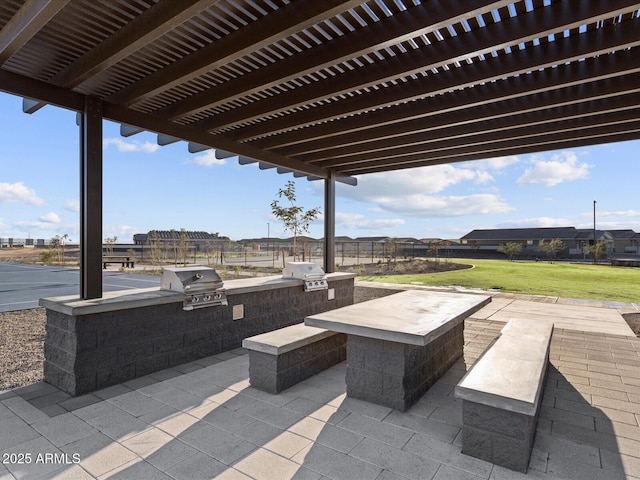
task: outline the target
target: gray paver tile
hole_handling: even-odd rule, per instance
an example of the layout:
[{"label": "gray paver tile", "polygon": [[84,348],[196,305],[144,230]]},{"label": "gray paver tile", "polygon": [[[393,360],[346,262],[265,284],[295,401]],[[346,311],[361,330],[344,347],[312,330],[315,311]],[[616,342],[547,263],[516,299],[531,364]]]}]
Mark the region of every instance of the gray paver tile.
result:
[{"label": "gray paver tile", "polygon": [[124,385],[120,384],[118,385],[110,386],[92,393],[101,399],[106,400],[121,395],[131,392],[132,390]]},{"label": "gray paver tile", "polygon": [[315,472],[333,479],[358,480],[369,480],[374,479],[381,473],[382,469],[371,464],[351,456],[346,455],[324,446],[320,445],[313,445],[305,449],[296,455],[292,460],[306,468]]},{"label": "gray paver tile", "polygon": [[433,478],[440,466],[438,462],[422,457],[417,456],[410,453],[366,437],[349,455],[360,459],[396,473],[411,479],[420,480]]},{"label": "gray paver tile", "polygon": [[45,395],[61,391],[58,388],[43,381],[21,387],[13,389],[14,394],[21,396],[24,400],[29,400]]},{"label": "gray paver tile", "polygon": [[369,438],[373,438],[380,442],[394,446],[398,449],[405,445],[413,433],[406,429],[387,422],[381,422],[372,418],[352,413],[336,426]]},{"label": "gray paver tile", "polygon": [[117,409],[114,413],[110,411],[101,415],[87,419],[86,421],[101,432],[115,440],[123,440],[139,433],[147,429],[151,428],[150,425],[122,410]]},{"label": "gray paver tile", "polygon": [[179,463],[167,469],[165,473],[177,480],[208,480],[215,478],[226,470],[227,466],[214,459],[210,456],[200,452]]},{"label": "gray paver tile", "polygon": [[96,429],[89,424],[69,412],[51,419],[44,420],[33,424],[32,427],[51,442],[58,447],[74,442],[90,435],[96,433]]},{"label": "gray paver tile", "polygon": [[119,408],[136,417],[143,415],[162,406],[162,403],[136,391],[132,391],[106,400]]},{"label": "gray paver tile", "polygon": [[236,436],[210,425],[205,425],[193,428],[178,436],[180,440],[205,453],[225,464],[230,465],[256,448],[253,444]]},{"label": "gray paver tile", "polygon": [[640,478],[640,459],[617,452],[612,452],[604,449],[601,453],[602,463],[603,469],[614,472],[618,472],[628,477]]},{"label": "gray paver tile", "polygon": [[68,411],[73,411],[83,407],[97,403],[103,400],[92,394],[87,394],[78,397],[74,397],[64,401],[60,402],[58,405]]},{"label": "gray paver tile", "polygon": [[187,412],[202,421],[232,433],[253,422],[255,419],[249,416],[237,412],[211,402],[198,408],[190,410]]},{"label": "gray paver tile", "polygon": [[336,407],[330,405],[322,404],[302,397],[298,397],[284,406],[299,413],[322,421],[331,424],[336,424],[346,417],[350,412],[343,410],[339,411]]},{"label": "gray paver tile", "polygon": [[49,416],[29,403],[20,396],[16,396],[3,401],[2,402],[3,405],[8,408],[17,415],[24,421],[29,424],[44,420],[49,418]]},{"label": "gray paver tile", "polygon": [[171,480],[171,477],[167,475],[158,469],[146,462],[137,460],[131,462],[106,473],[98,478],[98,480]]},{"label": "gray paver tile", "polygon": [[591,465],[598,468],[600,464],[599,452],[598,448],[555,436],[549,436],[538,432],[535,438],[534,447],[544,452],[553,452],[554,456],[560,456],[573,459],[573,461]]},{"label": "gray paver tile", "polygon": [[[615,449],[617,444],[615,436],[609,433],[606,433],[596,427],[596,431],[589,429],[584,429],[580,427],[559,421],[553,421],[552,435],[563,439],[572,441],[580,444],[589,445],[598,448],[602,448]],[[596,426],[600,422],[608,422],[608,420],[596,419]]]},{"label": "gray paver tile", "polygon": [[70,467],[66,467],[61,470],[54,473],[46,476],[41,479],[43,480],[94,480],[95,477],[91,475],[79,465],[74,465]]},{"label": "gray paver tile", "polygon": [[433,478],[433,480],[474,480],[485,479],[489,477],[481,477],[465,471],[459,470],[454,467],[447,465],[442,465],[438,470],[436,474]]},{"label": "gray paver tile", "polygon": [[257,446],[262,446],[279,435],[286,430],[284,430],[259,420],[254,420],[253,422],[237,430],[234,434],[239,437],[244,439],[252,443]]},{"label": "gray paver tile", "polygon": [[488,478],[493,466],[491,463],[463,454],[461,446],[447,443],[438,440],[430,436],[415,434],[403,448],[404,451],[435,461],[439,463],[448,465],[484,478]]},{"label": "gray paver tile", "polygon": [[277,427],[285,429],[289,427],[305,417],[299,413],[283,408],[278,407],[258,400],[255,402],[238,410],[238,413],[269,423]]},{"label": "gray paver tile", "polygon": [[257,480],[261,480],[280,479],[285,480],[294,478],[294,477],[301,466],[270,451],[261,448],[256,450],[235,464],[234,468],[243,473],[244,473]]},{"label": "gray paver tile", "polygon": [[422,417],[416,416],[411,414],[394,411],[386,418],[383,423],[396,425],[414,432],[432,435],[440,440],[451,444],[458,434],[460,430],[459,426],[441,422],[430,418],[426,419]]},{"label": "gray paver tile", "polygon": [[174,388],[161,391],[154,394],[150,397],[154,400],[178,410],[185,410],[197,407],[202,403],[202,398],[195,395],[189,392],[175,388]]},{"label": "gray paver tile", "polygon": [[163,471],[173,466],[198,453],[198,450],[176,439],[170,435],[158,429],[154,429],[142,433],[123,442],[121,444],[155,467]]},{"label": "gray paver tile", "polygon": [[308,446],[312,443],[311,440],[288,431],[285,431],[264,444],[263,448],[288,459],[289,459]]},{"label": "gray paver tile", "polygon": [[23,443],[42,436],[38,432],[21,419],[17,417],[10,417],[2,420],[0,432],[0,451],[6,450],[6,449]]},{"label": "gray paver tile", "polygon": [[5,459],[5,455],[13,454],[18,456],[15,462],[9,457],[5,466],[17,480],[25,479],[40,478],[60,471],[73,464],[73,459],[65,455],[49,441],[41,436],[21,444],[14,446],[0,452],[0,458]]},{"label": "gray paver tile", "polygon": [[612,480],[612,471],[602,469],[596,466],[574,461],[572,459],[551,453],[550,452],[547,470],[548,473],[557,477],[572,480]]},{"label": "gray paver tile", "polygon": [[628,401],[614,399],[609,397],[597,396],[593,395],[593,402],[594,406],[605,407],[613,409],[636,414],[640,414],[640,404]]}]

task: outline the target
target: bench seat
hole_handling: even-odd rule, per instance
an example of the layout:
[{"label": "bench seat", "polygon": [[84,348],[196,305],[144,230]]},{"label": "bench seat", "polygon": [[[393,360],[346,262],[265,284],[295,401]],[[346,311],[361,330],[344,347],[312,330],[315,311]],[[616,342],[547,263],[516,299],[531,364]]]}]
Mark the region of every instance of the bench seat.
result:
[{"label": "bench seat", "polygon": [[321,328],[311,327],[301,323],[244,339],[241,345],[249,351],[249,368],[250,384],[255,388],[272,393],[278,393],[346,359],[346,335],[333,332]]},{"label": "bench seat", "polygon": [[455,396],[463,400],[462,413],[463,429],[462,444],[464,453],[518,471],[526,473],[534,440],[543,389],[548,368],[549,350],[554,326],[525,319],[512,319],[503,329],[500,335],[480,357],[455,388]]}]

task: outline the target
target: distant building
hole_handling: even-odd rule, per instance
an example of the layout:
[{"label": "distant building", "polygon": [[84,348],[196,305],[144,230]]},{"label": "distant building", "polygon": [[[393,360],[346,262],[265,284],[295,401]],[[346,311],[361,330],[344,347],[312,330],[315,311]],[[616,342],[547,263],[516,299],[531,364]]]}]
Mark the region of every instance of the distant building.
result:
[{"label": "distant building", "polygon": [[213,245],[227,243],[231,240],[225,236],[221,236],[217,233],[210,233],[202,231],[174,230],[153,230],[143,234],[133,234],[134,245],[149,246],[156,242],[163,244],[171,244],[185,240],[190,249],[194,249],[198,252],[202,252]]}]

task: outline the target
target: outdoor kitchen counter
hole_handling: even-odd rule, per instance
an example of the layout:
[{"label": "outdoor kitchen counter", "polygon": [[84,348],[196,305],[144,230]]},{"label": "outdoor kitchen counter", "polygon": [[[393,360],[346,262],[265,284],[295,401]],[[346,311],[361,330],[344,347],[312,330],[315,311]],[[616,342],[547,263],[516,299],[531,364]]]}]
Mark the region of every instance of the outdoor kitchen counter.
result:
[{"label": "outdoor kitchen counter", "polygon": [[[53,311],[75,316],[106,312],[181,302],[184,297],[182,293],[171,291],[161,290],[156,287],[152,288],[134,289],[110,292],[105,292],[101,298],[84,300],[75,295],[39,299],[39,305]],[[303,287],[303,280],[282,278],[280,275],[231,280],[224,281],[225,292],[227,296],[299,286]],[[355,278],[355,273],[327,273],[326,278],[330,282]]]},{"label": "outdoor kitchen counter", "polygon": [[305,291],[303,280],[272,276],[224,281],[227,304],[209,305],[194,309],[183,309],[185,296],[182,292],[148,288],[105,293],[102,298],[85,300],[73,296],[40,299],[40,305],[46,308],[47,322],[46,328],[44,374],[45,381],[73,395],[78,395],[130,380],[157,371],[241,347],[243,339],[263,333],[301,323],[306,316],[352,304],[354,300],[354,274],[346,273],[327,274],[328,289]]},{"label": "outdoor kitchen counter", "polygon": [[347,395],[405,411],[422,396],[435,381],[442,376],[463,353],[463,340],[464,319],[491,302],[491,296],[411,290],[396,294],[308,316],[304,320],[307,325],[347,334]]}]

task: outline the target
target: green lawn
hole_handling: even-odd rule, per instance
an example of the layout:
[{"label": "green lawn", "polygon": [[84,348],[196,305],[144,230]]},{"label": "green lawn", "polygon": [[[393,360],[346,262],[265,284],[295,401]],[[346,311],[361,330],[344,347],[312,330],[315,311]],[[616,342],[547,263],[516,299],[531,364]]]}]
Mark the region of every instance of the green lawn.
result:
[{"label": "green lawn", "polygon": [[636,303],[640,302],[640,269],[627,267],[614,267],[606,265],[600,265],[536,262],[513,262],[498,260],[466,260],[452,260],[457,263],[473,265],[475,268],[445,273],[429,274],[359,277],[360,280],[394,283],[415,284],[430,286],[459,286],[467,288],[493,289],[505,292],[589,299],[608,300]]}]

